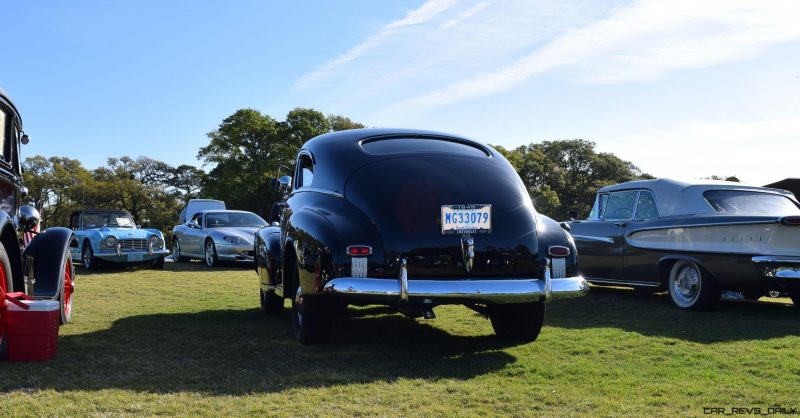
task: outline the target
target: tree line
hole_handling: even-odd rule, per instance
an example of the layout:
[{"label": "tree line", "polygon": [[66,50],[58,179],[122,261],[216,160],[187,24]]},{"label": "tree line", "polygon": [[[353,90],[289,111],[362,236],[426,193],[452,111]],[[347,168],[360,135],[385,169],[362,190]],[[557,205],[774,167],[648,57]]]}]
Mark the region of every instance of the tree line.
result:
[{"label": "tree line", "polygon": [[[172,166],[162,161],[142,156],[135,158],[127,156],[109,158],[104,166],[91,170],[83,166],[79,160],[66,157],[44,157],[39,155],[25,158],[23,179],[30,192],[26,199],[40,211],[44,227],[67,225],[70,213],[81,208],[104,207],[128,210],[139,224],[168,232],[177,221],[178,213],[188,199],[201,197],[224,200],[229,208],[252,211],[266,218],[272,203],[280,197],[272,185],[275,178],[291,173],[296,152],[304,142],[318,135],[339,130],[363,128],[362,124],[340,115],[326,115],[311,108],[296,108],[288,113],[284,120],[279,120],[253,109],[241,109],[224,119],[215,130],[207,134],[210,142],[198,150],[197,158],[204,163],[202,167],[188,165]],[[582,215],[588,214],[597,189],[610,184],[651,177],[632,164],[609,153],[596,152],[594,142],[581,139],[535,142],[511,150],[498,146],[494,147],[509,160],[521,177],[539,212],[558,220],[566,219],[568,211],[576,210]]]}]

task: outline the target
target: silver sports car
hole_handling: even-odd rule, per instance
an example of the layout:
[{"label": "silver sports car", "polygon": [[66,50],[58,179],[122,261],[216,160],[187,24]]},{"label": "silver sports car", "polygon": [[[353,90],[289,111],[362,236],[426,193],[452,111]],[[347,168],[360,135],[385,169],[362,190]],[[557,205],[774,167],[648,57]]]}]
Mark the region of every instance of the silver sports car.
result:
[{"label": "silver sports car", "polygon": [[207,210],[195,214],[184,223],[174,227],[172,240],[173,258],[176,263],[193,258],[203,259],[210,268],[222,261],[253,262],[253,249],[254,233],[260,228],[267,225],[266,221],[252,212],[231,210]]}]

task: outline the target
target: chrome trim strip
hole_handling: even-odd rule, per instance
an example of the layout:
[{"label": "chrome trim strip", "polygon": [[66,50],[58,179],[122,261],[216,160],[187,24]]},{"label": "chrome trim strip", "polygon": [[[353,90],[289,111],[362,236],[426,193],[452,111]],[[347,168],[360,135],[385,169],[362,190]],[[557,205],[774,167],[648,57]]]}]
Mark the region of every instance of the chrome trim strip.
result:
[{"label": "chrome trim strip", "polygon": [[544,299],[546,303],[551,301],[552,297],[552,278],[550,268],[551,261],[547,258],[546,261],[544,279]]},{"label": "chrome trim strip", "polygon": [[291,195],[298,193],[309,192],[314,193],[318,193],[328,195],[342,199],[345,197],[340,193],[318,188],[308,187],[303,187],[292,191]]},{"label": "chrome trim strip", "polygon": [[778,269],[775,273],[775,277],[777,278],[800,279],[800,270],[796,270],[792,269],[793,270],[785,269]]},{"label": "chrome trim strip", "polygon": [[631,286],[655,287],[659,287],[662,285],[659,283],[648,282],[632,281],[624,281],[612,279],[600,279],[588,277],[585,279],[591,283],[614,285]]},{"label": "chrome trim strip", "polygon": [[[588,283],[581,276],[550,280],[546,274],[545,279],[516,279],[512,278],[492,279],[487,278],[464,280],[407,280],[407,297],[419,299],[431,299],[436,303],[482,302],[487,303],[520,303],[545,301],[549,298],[555,300],[579,297],[589,292]],[[340,277],[329,281],[324,287],[324,293],[341,297],[383,299],[389,303],[403,300],[397,279]]]},{"label": "chrome trim strip", "polygon": [[[777,218],[772,220],[766,221],[751,221],[733,222],[713,223],[691,224],[674,225],[653,227],[641,228],[635,230],[628,234],[629,235],[643,231],[658,230],[678,228],[690,228],[709,227],[713,227],[733,225],[747,225],[768,224],[779,223]],[[713,214],[708,216],[714,216]]]},{"label": "chrome trim strip", "polygon": [[403,258],[401,261],[399,283],[400,281],[400,299],[404,301],[408,301],[408,289],[407,266],[407,259]]},{"label": "chrome trim strip", "polygon": [[574,239],[578,240],[591,241],[597,241],[609,243],[613,243],[615,241],[611,238],[595,236],[581,235],[572,235]]},{"label": "chrome trim strip", "polygon": [[800,257],[790,256],[754,256],[751,260],[755,263],[800,263]]}]

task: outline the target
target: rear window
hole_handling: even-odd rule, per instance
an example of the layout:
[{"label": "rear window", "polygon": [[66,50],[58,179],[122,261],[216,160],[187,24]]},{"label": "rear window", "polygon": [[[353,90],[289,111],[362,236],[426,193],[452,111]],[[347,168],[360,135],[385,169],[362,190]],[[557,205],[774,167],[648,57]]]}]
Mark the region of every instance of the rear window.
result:
[{"label": "rear window", "polygon": [[759,192],[734,190],[713,190],[704,192],[704,197],[716,212],[720,214],[768,215],[780,216],[793,215],[800,215],[800,208],[790,199],[784,196],[776,194]]},{"label": "rear window", "polygon": [[463,155],[481,157],[489,157],[488,151],[479,145],[453,139],[439,138],[419,138],[397,137],[390,137],[388,138],[376,138],[366,140],[360,144],[367,153],[379,155],[409,153],[441,153]]}]

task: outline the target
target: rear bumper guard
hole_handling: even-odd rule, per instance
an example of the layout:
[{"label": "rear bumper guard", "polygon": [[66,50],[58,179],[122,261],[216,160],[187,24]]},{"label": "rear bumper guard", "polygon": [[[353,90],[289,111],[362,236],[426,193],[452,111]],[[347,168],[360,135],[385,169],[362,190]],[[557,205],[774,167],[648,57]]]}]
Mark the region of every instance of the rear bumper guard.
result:
[{"label": "rear bumper guard", "polygon": [[768,278],[785,279],[800,279],[800,257],[794,256],[755,256],[751,259],[754,264],[767,264],[767,267],[763,271],[763,275]]},{"label": "rear bumper guard", "polygon": [[585,279],[580,276],[565,278],[552,278],[549,266],[545,269],[545,277],[540,279],[496,278],[477,278],[449,280],[408,279],[406,265],[401,263],[401,270],[399,279],[342,277],[331,280],[324,285],[324,293],[344,298],[365,299],[388,302],[394,302],[429,299],[439,303],[458,302],[489,303],[517,303],[536,302],[579,297],[588,293],[589,287]]}]

